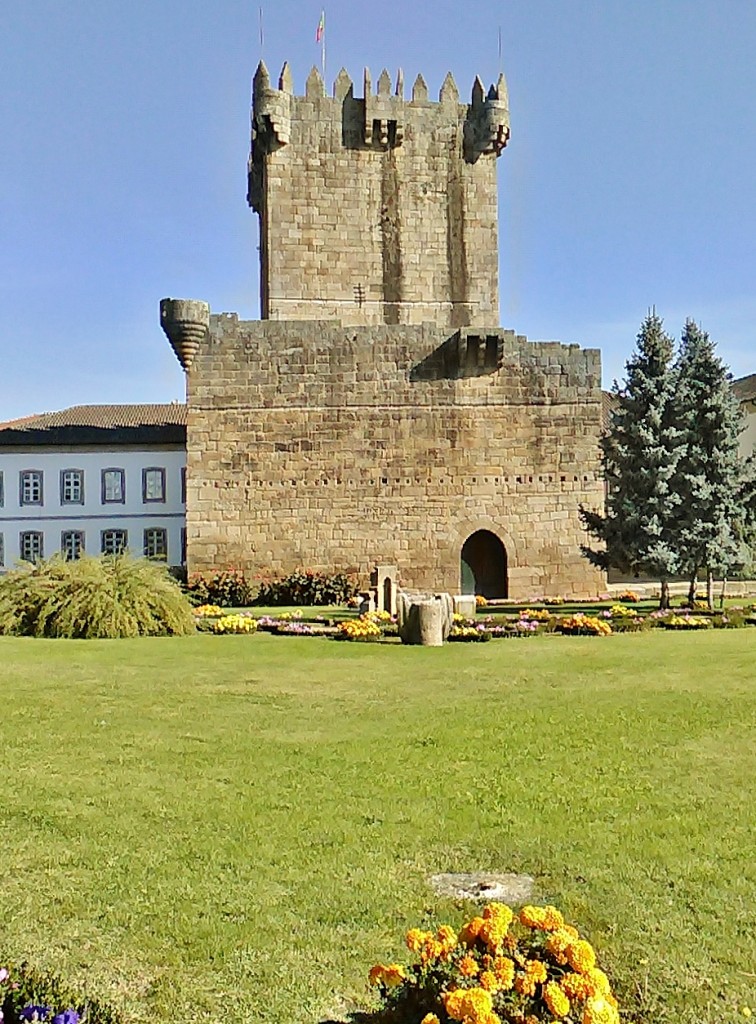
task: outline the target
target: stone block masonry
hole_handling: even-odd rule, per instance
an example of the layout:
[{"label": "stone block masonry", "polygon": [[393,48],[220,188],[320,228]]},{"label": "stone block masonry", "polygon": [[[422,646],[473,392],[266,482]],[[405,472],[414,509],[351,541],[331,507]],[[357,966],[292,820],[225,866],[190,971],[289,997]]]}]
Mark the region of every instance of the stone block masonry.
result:
[{"label": "stone block masonry", "polygon": [[420,589],[460,591],[461,549],[468,536],[483,528],[499,536],[506,550],[509,596],[526,599],[545,593],[584,596],[603,590],[603,578],[580,556],[579,502],[598,507],[603,499],[596,458],[600,424],[600,353],[552,343],[534,344],[504,329],[451,331],[434,325],[354,327],[332,322],[240,322],[234,314],[215,316],[187,377],[189,402],[187,523],[190,572],[234,564],[253,574],[284,574],[301,567],[357,572],[365,579],[376,562],[398,565],[402,585]]},{"label": "stone block masonry", "polygon": [[262,321],[241,323],[233,313],[211,317],[206,302],[163,300],[160,320],[188,376],[187,548],[189,572],[236,566],[256,575],[282,575],[301,568],[359,573],[365,585],[375,564],[395,565],[403,587],[530,599],[546,593],[587,597],[605,589],[604,578],[582,558],[578,505],[601,506],[603,493],[597,474],[601,408],[599,352],[551,343],[533,343],[499,327],[496,160],[510,139],[507,87],[503,76],[486,91],[478,78],[466,104],[448,74],[434,104],[420,75],[406,100],[401,72],[394,89],[385,70],[374,87],[366,70],[361,99],[343,70],[329,98],[317,69],[310,72],[304,96],[295,97],[288,65],[274,88],[262,63],[254,79],[248,201],[260,218]]},{"label": "stone block masonry", "polygon": [[304,97],[293,96],[290,71],[285,66],[276,89],[272,89],[267,69],[261,64],[255,77],[248,201],[260,215],[262,317],[277,320],[336,319],[345,324],[417,324],[427,321],[452,326],[499,322],[496,159],[509,137],[508,104],[504,77],[486,93],[477,79],[469,104],[462,103],[451,75],[446,78],[437,103],[430,102],[424,81],[419,75],[407,101],[400,73],[393,94],[388,72],[382,72],[374,94],[369,71],[365,72],[362,99],[355,98],[351,78],[342,70],[330,98],[316,69],[309,76]]}]

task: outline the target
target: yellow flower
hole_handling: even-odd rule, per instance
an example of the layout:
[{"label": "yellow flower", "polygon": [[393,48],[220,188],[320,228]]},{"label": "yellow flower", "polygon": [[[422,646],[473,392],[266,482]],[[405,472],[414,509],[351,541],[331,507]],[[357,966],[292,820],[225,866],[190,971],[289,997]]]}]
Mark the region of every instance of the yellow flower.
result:
[{"label": "yellow flower", "polygon": [[744,1017],[749,1018],[753,1015],[750,1007],[746,1005],[741,1008],[741,1013]]},{"label": "yellow flower", "polygon": [[474,917],[462,927],[459,933],[458,940],[460,944],[469,946],[473,945],[479,934],[485,922],[482,917]]},{"label": "yellow flower", "polygon": [[611,994],[611,990],[609,980],[604,971],[597,967],[594,967],[584,973],[584,977],[587,984],[588,995],[593,996],[604,996],[605,998]]},{"label": "yellow flower", "polygon": [[381,982],[385,965],[381,964],[375,964],[370,970],[368,976],[369,983],[372,985],[377,985]]},{"label": "yellow flower", "polygon": [[402,966],[398,964],[376,964],[371,969],[368,976],[369,984],[376,985],[382,984],[388,988],[395,987],[401,984],[406,976],[405,972]]},{"label": "yellow flower", "polygon": [[383,983],[390,988],[399,986],[406,977],[404,969],[400,964],[391,964],[384,968],[383,977]]},{"label": "yellow flower", "polygon": [[440,1020],[436,1014],[432,1013],[427,1013],[424,1017],[420,1023],[421,1024],[440,1024]]},{"label": "yellow flower", "polygon": [[417,952],[421,949],[429,934],[417,928],[413,928],[408,931],[406,935],[405,940],[408,949],[413,952]]},{"label": "yellow flower", "polygon": [[566,950],[576,939],[568,933],[566,929],[562,928],[550,934],[545,944],[547,950],[554,958],[558,964],[565,964],[567,961]]},{"label": "yellow flower", "polygon": [[537,984],[534,978],[528,974],[519,974],[515,980],[514,986],[517,993],[526,996],[531,996],[535,995]]},{"label": "yellow flower", "polygon": [[459,962],[458,967],[460,974],[464,977],[470,978],[473,977],[479,973],[479,966],[473,956],[466,954]]},{"label": "yellow flower", "polygon": [[546,981],[547,977],[547,969],[545,964],[538,960],[529,960],[526,965],[526,972],[538,983],[542,983]]},{"label": "yellow flower", "polygon": [[428,934],[420,954],[421,963],[424,965],[433,960],[440,958],[444,952],[443,946],[435,939],[431,933]]},{"label": "yellow flower", "polygon": [[554,907],[549,905],[542,907],[527,905],[520,910],[519,918],[521,923],[528,927],[546,931],[555,931],[563,927],[564,921],[562,914]]},{"label": "yellow flower", "polygon": [[443,948],[444,953],[450,952],[455,946],[457,942],[457,935],[454,929],[448,925],[443,925],[439,927],[436,936],[437,940]]},{"label": "yellow flower", "polygon": [[571,999],[579,1000],[583,1000],[592,994],[591,983],[587,977],[577,973],[567,973],[561,980],[561,985],[564,990]]},{"label": "yellow flower", "polygon": [[494,962],[494,972],[500,985],[501,989],[507,990],[512,988],[514,980],[515,970],[515,964],[510,958],[504,957],[497,957]]},{"label": "yellow flower", "polygon": [[545,1002],[550,1012],[557,1018],[561,1018],[567,1016],[570,1010],[570,1003],[568,997],[558,983],[554,982],[549,982],[544,986],[543,997]]},{"label": "yellow flower", "polygon": [[572,968],[582,974],[585,974],[595,966],[596,960],[595,952],[590,944],[584,940],[578,940],[568,946],[566,952],[567,961]]},{"label": "yellow flower", "polygon": [[492,902],[483,909],[482,915],[485,920],[495,919],[503,922],[506,928],[512,922],[514,915],[512,910],[508,905],[498,902]]},{"label": "yellow flower", "polygon": [[479,979],[480,986],[490,992],[494,993],[502,989],[502,985],[496,974],[491,970],[481,972]]},{"label": "yellow flower", "polygon": [[[448,1015],[454,1020],[463,1021],[469,1018],[472,1024],[484,1024],[486,1019],[490,1020],[493,1012],[493,1001],[491,993],[481,987],[476,987],[467,989],[456,989],[443,996],[444,1006]],[[494,1014],[493,1021],[499,1020]]]},{"label": "yellow flower", "polygon": [[617,1009],[607,1000],[601,997],[592,997],[587,1000],[582,1019],[582,1024],[619,1024],[619,1015]]}]

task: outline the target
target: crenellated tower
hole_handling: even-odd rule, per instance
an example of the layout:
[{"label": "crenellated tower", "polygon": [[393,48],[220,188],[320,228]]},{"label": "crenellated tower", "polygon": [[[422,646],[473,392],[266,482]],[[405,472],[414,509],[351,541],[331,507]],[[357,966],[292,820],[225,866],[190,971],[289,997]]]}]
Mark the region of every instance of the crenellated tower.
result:
[{"label": "crenellated tower", "polygon": [[496,159],[510,138],[506,82],[503,76],[488,91],[476,78],[469,103],[462,103],[452,74],[446,76],[437,102],[430,101],[423,77],[418,76],[407,100],[401,71],[394,86],[384,69],[374,91],[369,71],[365,70],[362,99],[356,97],[351,79],[342,68],[329,98],[317,68],[310,71],[304,96],[295,96],[289,67],[285,64],[275,89],[264,64],[259,65],[254,80],[248,201],[260,217],[261,313],[266,320],[336,320],[345,325],[412,324],[431,322],[440,327],[495,326],[499,323]]}]

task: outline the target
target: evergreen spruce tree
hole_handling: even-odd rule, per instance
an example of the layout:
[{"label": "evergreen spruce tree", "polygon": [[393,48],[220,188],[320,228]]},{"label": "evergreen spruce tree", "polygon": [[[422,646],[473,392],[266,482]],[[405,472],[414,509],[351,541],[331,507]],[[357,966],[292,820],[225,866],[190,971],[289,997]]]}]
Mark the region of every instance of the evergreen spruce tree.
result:
[{"label": "evergreen spruce tree", "polygon": [[689,319],[684,328],[677,366],[678,388],[675,400],[677,426],[683,431],[684,454],[677,464],[675,484],[681,498],[676,538],[681,570],[690,576],[692,597],[698,572],[705,571],[707,580],[707,600],[711,608],[713,573],[718,570],[726,578],[729,569],[741,559],[747,529],[748,508],[745,464],[739,453],[739,438],[744,426],[740,405],[732,389],[732,379],[707,333]]},{"label": "evergreen spruce tree", "polygon": [[620,387],[615,383],[613,390],[616,400],[608,431],[601,443],[601,462],[607,490],[604,514],[580,507],[581,518],[587,530],[602,546],[595,548],[582,546],[583,554],[595,565],[604,569],[614,568],[631,575],[651,575],[661,580],[661,608],[669,605],[668,579],[679,568],[673,533],[681,499],[673,485],[682,448],[681,437],[674,425],[674,398],[676,386],[673,364],[674,342],[664,331],[662,319],[652,310],[643,322],[637,338],[637,349],[626,365],[626,382]]}]

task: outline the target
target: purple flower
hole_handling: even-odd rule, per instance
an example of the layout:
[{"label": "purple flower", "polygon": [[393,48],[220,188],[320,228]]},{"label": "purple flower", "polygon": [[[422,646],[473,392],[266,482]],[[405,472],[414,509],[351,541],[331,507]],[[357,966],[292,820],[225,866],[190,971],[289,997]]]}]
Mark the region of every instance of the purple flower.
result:
[{"label": "purple flower", "polygon": [[53,1017],[52,1024],[79,1024],[80,1016],[72,1007],[58,1014]]},{"label": "purple flower", "polygon": [[30,1021],[42,1021],[46,1020],[52,1008],[45,1006],[33,1004],[29,1004],[22,1009],[19,1015],[21,1020]]}]

